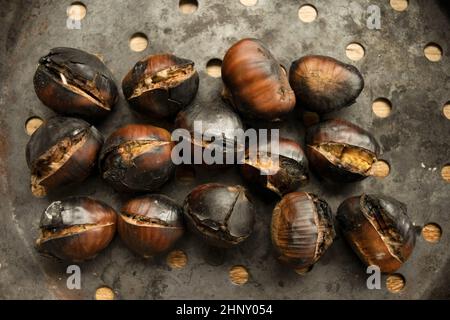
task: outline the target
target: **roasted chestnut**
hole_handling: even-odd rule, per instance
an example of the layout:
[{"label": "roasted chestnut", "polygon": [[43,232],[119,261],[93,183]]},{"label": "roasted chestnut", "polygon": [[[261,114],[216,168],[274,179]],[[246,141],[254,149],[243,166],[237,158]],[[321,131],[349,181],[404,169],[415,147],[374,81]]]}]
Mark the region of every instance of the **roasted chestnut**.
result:
[{"label": "roasted chestnut", "polygon": [[118,232],[121,238],[128,247],[134,252],[146,258],[150,257],[163,252],[171,248],[176,241],[183,235],[184,231],[182,220],[182,207],[177,204],[167,196],[155,194],[138,197],[130,200],[123,205],[118,220]]},{"label": "roasted chestnut", "polygon": [[194,62],[187,59],[177,57],[171,54],[160,54],[150,56],[136,63],[123,80],[122,87],[124,95],[132,107],[138,111],[155,118],[164,118],[173,116],[192,101],[197,93],[199,82],[199,77],[197,72],[194,67]]},{"label": "roasted chestnut", "polygon": [[39,65],[34,76],[34,85],[36,93],[40,100],[47,106],[56,112],[65,115],[79,116],[88,120],[96,120],[105,116],[111,111],[118,98],[118,92],[111,73],[102,61],[96,56],[78,49],[61,47],[51,49],[50,53],[39,59]]},{"label": "roasted chestnut", "polygon": [[277,205],[273,211],[271,226],[271,235],[276,254],[277,259],[281,262],[290,266],[299,271],[304,271],[311,268],[331,245],[335,236],[335,232],[331,210],[327,202],[310,193],[304,192],[294,192],[285,195]]},{"label": "roasted chestnut", "polygon": [[406,205],[388,196],[380,195],[363,194],[363,195],[351,197],[346,200],[339,206],[337,214],[337,220],[344,236],[354,251],[366,265],[375,265],[379,267],[382,272],[390,273],[399,269],[412,253],[415,243],[415,233],[413,224],[407,214],[407,210]]},{"label": "roasted chestnut", "polygon": [[361,92],[364,86],[364,81],[362,76],[356,67],[326,56],[308,55],[297,60],[292,63],[289,74],[289,82],[292,88],[295,93],[297,104],[305,109],[321,114],[331,112],[353,104]]},{"label": "roasted chestnut", "polygon": [[242,39],[236,43],[226,52],[221,69],[222,78],[225,86],[224,93],[224,98],[230,101],[233,106],[246,118],[273,121],[277,121],[284,117],[295,107],[296,99],[294,93],[289,85],[286,73],[279,63],[261,41],[254,39]]},{"label": "roasted chestnut", "polygon": [[244,163],[241,167],[241,173],[245,180],[254,185],[270,190],[281,196],[287,193],[294,191],[300,187],[306,185],[309,179],[308,166],[308,161],[300,145],[294,141],[289,139],[281,138],[278,141],[277,155],[270,150],[271,145],[270,141],[263,144],[259,143],[253,150],[251,146],[246,149]]},{"label": "roasted chestnut", "polygon": [[31,171],[31,190],[34,196],[39,197],[45,196],[48,192],[58,187],[73,183],[82,181],[89,176],[96,164],[97,156],[100,151],[103,142],[103,138],[96,128],[81,119],[62,117],[57,116],[49,119],[42,124],[32,135],[26,147],[26,158],[28,166]]},{"label": "roasted chestnut", "polygon": [[234,186],[230,186],[214,183],[199,185],[187,196],[184,202],[184,213],[188,226],[192,231],[200,236],[208,243],[213,246],[227,248],[237,245],[249,237],[253,229],[254,221],[254,210],[252,202],[249,200],[244,187],[238,185]]},{"label": "roasted chestnut", "polygon": [[52,202],[42,214],[40,224],[40,235],[36,243],[37,250],[44,255],[53,257],[59,260],[78,262],[94,258],[99,252],[106,248],[113,238],[116,230],[116,212],[108,205],[100,201],[87,197],[72,197],[59,201]]},{"label": "roasted chestnut", "polygon": [[171,176],[175,167],[171,160],[171,153],[173,146],[170,133],[165,129],[149,125],[137,124],[130,124],[120,128],[111,134],[106,141],[100,154],[99,163],[102,176],[112,187],[118,191],[132,192],[143,191],[153,191],[161,187]]},{"label": "roasted chestnut", "polygon": [[308,128],[306,138],[306,153],[311,166],[319,175],[328,180],[336,182],[352,182],[364,179],[372,174],[371,170],[379,155],[380,149],[378,142],[370,133],[354,124],[340,119],[332,119]]}]

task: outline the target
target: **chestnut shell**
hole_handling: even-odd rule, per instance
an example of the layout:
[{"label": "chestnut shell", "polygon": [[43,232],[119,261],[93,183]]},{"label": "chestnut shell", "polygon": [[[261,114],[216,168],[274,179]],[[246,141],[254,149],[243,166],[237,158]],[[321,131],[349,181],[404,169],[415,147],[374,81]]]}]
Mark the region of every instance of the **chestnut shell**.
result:
[{"label": "chestnut shell", "polygon": [[194,68],[194,62],[190,60],[178,57],[171,54],[159,54],[150,56],[138,62],[129,72],[122,81],[122,87],[124,95],[131,106],[140,112],[155,118],[162,118],[173,117],[193,100],[197,92],[199,83],[199,77],[197,72]]},{"label": "chestnut shell", "polygon": [[289,85],[287,76],[279,63],[261,41],[256,39],[242,39],[229,48],[224,57],[221,69],[222,78],[225,85],[225,98],[229,100],[242,116],[249,119],[256,119],[272,121],[276,121],[285,117],[295,106],[296,99],[294,93]]},{"label": "chestnut shell", "polygon": [[98,253],[108,246],[114,236],[116,228],[116,212],[108,205],[100,201],[87,197],[70,197],[63,200],[52,202],[43,213],[41,217],[40,226],[41,233],[36,243],[37,250],[44,255],[50,256],[59,260],[78,262],[94,258]]},{"label": "chestnut shell", "polygon": [[332,112],[353,104],[363,89],[364,85],[364,80],[358,69],[352,65],[346,64],[331,57],[315,55],[308,55],[297,60],[292,63],[289,74],[289,82],[296,96],[297,105],[309,110],[320,114]]},{"label": "chestnut shell", "polygon": [[406,205],[393,198],[383,195],[364,194],[349,198],[342,202],[338,209],[336,218],[342,231],[343,235],[354,251],[366,265],[377,265],[382,272],[390,273],[395,271],[400,268],[405,261],[410,257],[415,245],[415,233],[413,224],[407,214],[407,210]]},{"label": "chestnut shell", "polygon": [[157,194],[143,196],[129,200],[122,207],[118,220],[118,232],[122,240],[131,250],[139,255],[147,258],[166,251],[171,248],[176,241],[183,235],[184,231],[182,220],[183,209],[171,199],[166,196]]},{"label": "chestnut shell", "polygon": [[[118,99],[118,94],[114,79],[110,71],[98,57],[94,55],[78,49],[62,47],[50,49],[49,54],[40,58],[38,67],[33,78],[35,91],[40,100],[48,107],[60,114],[81,117],[87,120],[96,120],[105,116],[111,111]],[[62,73],[64,78],[59,75]]]}]

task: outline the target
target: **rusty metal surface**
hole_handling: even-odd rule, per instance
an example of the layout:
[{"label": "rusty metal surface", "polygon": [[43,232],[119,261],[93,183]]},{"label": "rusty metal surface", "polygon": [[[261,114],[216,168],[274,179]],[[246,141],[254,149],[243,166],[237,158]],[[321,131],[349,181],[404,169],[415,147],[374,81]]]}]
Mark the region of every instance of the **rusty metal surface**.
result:
[{"label": "rusty metal surface", "polygon": [[[309,25],[298,21],[297,10],[304,1],[260,0],[255,7],[245,7],[238,1],[201,1],[198,9],[192,16],[179,13],[178,1],[153,1],[85,0],[88,11],[79,31],[66,29],[66,9],[70,1],[22,1],[0,1],[0,125],[0,298],[93,298],[95,289],[104,284],[113,288],[121,299],[215,298],[342,299],[450,298],[450,196],[450,185],[439,176],[442,166],[450,162],[450,122],[442,114],[442,107],[450,98],[450,12],[444,5],[446,1],[409,1],[409,8],[403,12],[393,11],[388,1],[362,0],[312,1],[319,13],[318,19]],[[325,54],[349,63],[344,47],[353,40],[362,43],[367,51],[365,57],[354,64],[362,71],[366,85],[356,104],[335,114],[357,123],[373,132],[382,145],[382,158],[391,164],[391,174],[385,179],[369,178],[362,182],[338,188],[322,185],[314,178],[304,190],[317,193],[330,203],[334,211],[346,197],[367,191],[389,194],[408,204],[409,213],[417,227],[431,221],[439,224],[444,232],[439,244],[429,244],[419,236],[414,254],[399,271],[406,279],[407,285],[400,294],[393,295],[386,290],[367,290],[365,269],[340,236],[308,275],[302,277],[280,265],[273,259],[268,229],[274,201],[265,201],[253,193],[258,216],[253,235],[243,245],[219,255],[189,234],[176,245],[188,255],[188,265],[182,270],[171,270],[166,264],[164,255],[152,261],[144,261],[127,250],[118,238],[93,261],[82,264],[82,290],[66,289],[66,264],[54,263],[37,255],[33,248],[41,212],[51,201],[69,194],[65,191],[44,199],[33,198],[29,189],[29,176],[24,153],[28,137],[24,131],[24,121],[33,114],[45,118],[52,114],[35,96],[32,81],[38,58],[57,46],[70,46],[101,54],[119,82],[138,59],[152,53],[169,52],[194,60],[200,74],[200,90],[194,103],[208,105],[220,103],[221,80],[207,76],[205,70],[206,62],[212,58],[222,58],[227,48],[238,39],[249,36],[261,38],[284,66],[304,54]],[[235,168],[210,172],[198,168],[195,182],[187,183],[174,179],[161,190],[180,202],[195,185],[205,182],[243,183]],[[126,196],[117,195],[96,175],[71,191],[72,195],[89,195],[105,201],[118,209]],[[97,127],[106,136],[122,124],[148,121],[131,113],[122,95],[115,111]],[[384,119],[376,118],[371,111],[371,102],[378,97],[388,97],[393,105],[392,115]],[[242,286],[233,285],[228,279],[228,269],[234,265],[245,265],[251,274],[249,282]],[[142,53],[129,51],[128,40],[134,32],[144,32],[149,37],[149,47]],[[381,9],[381,30],[370,30],[366,27],[367,7],[376,3]],[[302,141],[304,129],[299,119],[292,119],[281,126],[282,134]],[[429,42],[437,42],[444,50],[441,62],[432,63],[423,56],[423,48]],[[158,125],[169,127],[166,122]]]}]

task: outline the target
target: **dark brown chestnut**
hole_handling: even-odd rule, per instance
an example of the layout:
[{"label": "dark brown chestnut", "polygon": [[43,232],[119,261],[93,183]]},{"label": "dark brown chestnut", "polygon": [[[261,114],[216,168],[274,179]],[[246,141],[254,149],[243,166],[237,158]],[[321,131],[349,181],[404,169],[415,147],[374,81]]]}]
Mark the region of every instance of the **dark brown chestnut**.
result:
[{"label": "dark brown chestnut", "polygon": [[102,61],[96,56],[81,50],[70,48],[59,47],[51,49],[49,54],[39,59],[39,65],[34,76],[34,85],[36,93],[40,100],[47,106],[56,112],[61,114],[81,117],[87,120],[96,120],[105,116],[111,111],[118,98],[117,88],[114,81],[111,73]]},{"label": "dark brown chestnut", "polygon": [[375,138],[367,131],[348,121],[337,119],[333,119],[318,124],[309,128],[306,137],[306,152],[310,165],[319,175],[328,180],[336,182],[353,182],[361,180],[372,174],[371,170],[379,155],[380,149],[379,145]]},{"label": "dark brown chestnut", "polygon": [[199,185],[187,196],[184,202],[184,215],[190,229],[205,240],[209,244],[217,247],[228,248],[237,245],[249,237],[253,229],[254,221],[254,210],[252,202],[248,198],[245,188],[241,186],[230,186],[214,183]]},{"label": "dark brown chestnut", "polygon": [[149,125],[137,124],[130,124],[120,128],[111,134],[106,141],[100,154],[99,163],[102,176],[112,187],[118,191],[132,192],[143,191],[153,191],[161,187],[171,176],[175,168],[171,158],[171,153],[173,146],[171,139],[171,134],[165,129]]},{"label": "dark brown chestnut", "polygon": [[285,195],[277,205],[273,211],[271,227],[271,235],[277,258],[279,261],[292,267],[300,272],[311,268],[331,245],[335,236],[335,230],[331,210],[327,202],[310,193],[304,192],[294,192]]},{"label": "dark brown chestnut", "polygon": [[380,195],[363,194],[363,195],[351,197],[346,200],[339,206],[337,214],[337,220],[344,236],[354,251],[366,265],[375,265],[379,267],[382,272],[390,273],[395,271],[400,268],[405,261],[410,257],[415,245],[415,233],[413,224],[407,214],[407,208],[405,204],[388,196]]},{"label": "dark brown chestnut", "polygon": [[150,56],[136,63],[123,80],[122,87],[124,95],[132,107],[138,111],[155,118],[165,118],[175,116],[179,111],[190,103],[194,98],[197,92],[199,83],[199,77],[197,72],[194,67],[194,62],[187,59],[177,57],[171,54],[160,54]]},{"label": "dark brown chestnut", "polygon": [[94,167],[104,139],[94,126],[80,119],[57,116],[49,119],[42,124],[32,135],[26,147],[26,158],[28,166],[31,171],[31,190],[34,196],[39,197],[43,197],[50,191],[58,187],[77,182],[81,182],[90,175]]},{"label": "dark brown chestnut", "polygon": [[296,99],[293,91],[289,85],[287,76],[280,64],[262,42],[256,39],[242,39],[236,43],[226,52],[221,69],[222,78],[225,86],[224,96],[245,118],[275,121],[282,119],[295,107]]},{"label": "dark brown chestnut", "polygon": [[182,215],[183,209],[171,199],[166,196],[157,194],[143,196],[129,200],[122,207],[118,220],[118,232],[121,238],[124,242],[132,251],[145,258],[151,257],[170,249],[173,245],[184,233],[184,227],[182,221]]},{"label": "dark brown chestnut", "polygon": [[307,110],[315,112],[320,114],[332,112],[353,104],[363,89],[364,85],[364,79],[356,67],[326,56],[308,55],[297,60],[292,63],[289,74],[289,82],[296,96],[297,104]]},{"label": "dark brown chestnut", "polygon": [[293,191],[307,184],[309,180],[308,165],[307,159],[300,145],[291,139],[281,138],[278,141],[277,155],[270,151],[270,141],[263,144],[259,143],[256,148],[250,147],[246,149],[244,163],[241,167],[241,173],[245,180],[252,184],[269,190],[274,192],[280,196]]},{"label": "dark brown chestnut", "polygon": [[40,227],[40,235],[36,243],[37,250],[43,254],[61,260],[76,262],[92,259],[101,251],[106,248],[113,238],[116,230],[116,212],[108,205],[100,201],[87,197],[71,197],[60,201],[56,201],[50,204],[41,216]]}]

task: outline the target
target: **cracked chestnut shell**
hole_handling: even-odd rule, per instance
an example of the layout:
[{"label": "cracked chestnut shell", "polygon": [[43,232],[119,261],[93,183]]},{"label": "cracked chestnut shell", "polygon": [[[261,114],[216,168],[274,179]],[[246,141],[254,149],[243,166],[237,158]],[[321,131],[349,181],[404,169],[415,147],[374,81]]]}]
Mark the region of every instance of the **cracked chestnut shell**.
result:
[{"label": "cracked chestnut shell", "polygon": [[298,105],[308,110],[321,114],[332,112],[353,104],[363,89],[364,85],[364,80],[358,69],[352,65],[346,64],[331,57],[315,55],[308,55],[297,60],[292,63],[289,74],[289,82],[295,94]]},{"label": "cracked chestnut shell", "polygon": [[99,157],[100,172],[103,178],[115,189],[120,192],[154,191],[160,188],[163,184],[169,180],[175,168],[171,158],[171,153],[173,146],[170,133],[164,129],[150,125],[136,124],[130,124],[120,128],[111,134],[105,142]]},{"label": "cracked chestnut shell", "polygon": [[210,183],[201,185],[192,190],[185,200],[183,205],[185,218],[190,229],[202,238],[209,244],[217,247],[228,248],[237,245],[249,237],[253,229],[254,221],[254,208],[252,203],[248,197],[245,188],[238,185],[234,186],[230,186],[214,183]]},{"label": "cracked chestnut shell", "polygon": [[39,197],[43,197],[50,191],[62,186],[83,181],[90,175],[96,164],[97,158],[103,143],[103,138],[96,128],[85,121],[75,118],[61,117],[57,116],[51,118],[46,121],[34,132],[26,146],[26,160],[31,172],[31,190],[34,196]]},{"label": "cracked chestnut shell", "polygon": [[335,182],[341,182],[345,183],[358,181],[372,175],[372,167],[379,156],[380,148],[378,143],[372,134],[354,124],[344,120],[337,119],[333,119],[318,124],[309,128],[306,136],[306,153],[310,164],[317,174],[326,179]]},{"label": "cracked chestnut shell", "polygon": [[273,210],[271,226],[271,236],[277,259],[282,263],[288,265],[297,270],[302,271],[309,269],[314,265],[331,245],[335,236],[335,232],[331,210],[327,202],[310,193],[304,192],[295,192],[285,195]]},{"label": "cracked chestnut shell", "polygon": [[247,148],[245,154],[244,164],[240,167],[242,175],[247,182],[255,186],[269,190],[281,196],[287,193],[292,192],[308,183],[309,179],[308,165],[308,161],[300,145],[292,140],[284,138],[279,138],[278,145],[277,155],[270,151],[270,141],[264,144],[257,144],[256,146]]},{"label": "cracked chestnut shell", "polygon": [[221,71],[223,81],[225,86],[224,93],[224,98],[230,101],[233,106],[246,118],[251,119],[257,119],[271,121],[276,121],[282,119],[295,107],[296,99],[288,81],[287,76],[279,63],[263,43],[256,39],[242,39],[229,48],[223,60]]},{"label": "cracked chestnut shell", "polygon": [[393,198],[383,195],[363,194],[346,199],[339,207],[337,214],[337,220],[345,238],[354,251],[367,266],[372,265],[377,265],[382,272],[390,273],[395,271],[400,268],[405,261],[410,257],[415,245],[415,233],[413,224],[407,214],[407,209],[406,205]]},{"label": "cracked chestnut shell", "polygon": [[132,251],[143,257],[147,258],[166,251],[171,248],[174,244],[184,233],[184,227],[182,221],[182,207],[166,196],[157,194],[143,196],[129,200],[122,207],[118,220],[118,232],[122,240]]},{"label": "cracked chestnut shell", "polygon": [[96,56],[81,50],[72,48],[58,47],[50,50],[49,54],[39,59],[39,64],[34,76],[34,85],[35,91],[40,100],[48,107],[60,114],[65,115],[81,117],[87,120],[96,120],[104,117],[109,114],[118,99],[118,92],[112,74],[102,61]]},{"label": "cracked chestnut shell", "polygon": [[199,83],[199,77],[197,72],[194,67],[194,62],[190,60],[178,57],[171,54],[159,54],[150,56],[138,62],[129,72],[122,81],[122,88],[125,97],[133,108],[142,113],[155,118],[166,118],[175,116],[179,111],[190,103],[194,98],[197,92]]},{"label": "cracked chestnut shell", "polygon": [[100,201],[87,197],[70,197],[63,200],[52,202],[42,214],[40,222],[40,235],[36,243],[37,250],[42,254],[60,260],[76,262],[92,259],[101,251],[106,248],[113,238],[116,230],[116,212],[108,205]]}]

